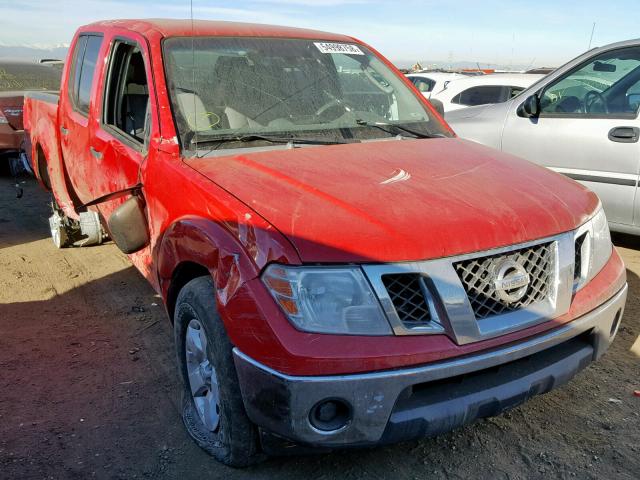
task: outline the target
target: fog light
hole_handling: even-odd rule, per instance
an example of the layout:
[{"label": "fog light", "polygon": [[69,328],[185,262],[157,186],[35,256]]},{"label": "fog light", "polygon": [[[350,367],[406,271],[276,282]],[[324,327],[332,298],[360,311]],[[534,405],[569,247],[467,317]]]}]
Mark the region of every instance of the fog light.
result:
[{"label": "fog light", "polygon": [[337,431],[345,427],[351,419],[352,414],[350,406],[342,400],[336,399],[327,399],[316,404],[310,411],[309,418],[311,425],[316,429],[327,432]]}]

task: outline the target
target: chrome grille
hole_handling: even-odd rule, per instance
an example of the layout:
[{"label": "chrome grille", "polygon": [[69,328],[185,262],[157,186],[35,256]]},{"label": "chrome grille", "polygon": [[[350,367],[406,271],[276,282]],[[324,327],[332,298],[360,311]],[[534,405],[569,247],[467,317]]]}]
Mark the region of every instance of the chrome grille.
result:
[{"label": "chrome grille", "polygon": [[421,277],[417,274],[388,274],[382,276],[382,281],[394,306],[400,320],[409,328],[420,326],[430,322],[431,318],[423,290]]},{"label": "chrome grille", "polygon": [[[523,308],[529,305],[544,300],[548,297],[552,281],[554,258],[552,242],[525,248],[502,254],[472,259],[454,263],[454,267],[464,287],[476,318],[479,320]],[[529,283],[523,297],[515,302],[509,303],[499,298],[494,285],[494,273],[498,265],[505,260],[512,260],[522,265],[529,275]]]}]

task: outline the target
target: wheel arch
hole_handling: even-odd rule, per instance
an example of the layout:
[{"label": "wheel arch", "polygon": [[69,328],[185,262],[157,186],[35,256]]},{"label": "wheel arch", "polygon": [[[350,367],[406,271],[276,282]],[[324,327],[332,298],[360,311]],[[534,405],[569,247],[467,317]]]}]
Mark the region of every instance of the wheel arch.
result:
[{"label": "wheel arch", "polygon": [[33,163],[33,171],[35,172],[38,179],[47,190],[51,191],[52,189],[51,183],[48,171],[47,157],[40,142],[39,142],[34,145],[34,156],[35,160]]},{"label": "wheel arch", "polygon": [[66,168],[62,154],[60,139],[56,133],[57,115],[43,110],[37,115],[36,124],[31,126],[26,132],[31,144],[31,162],[34,173],[40,184],[52,193],[58,205],[68,217],[78,220],[78,215],[74,207],[80,204],[66,172]]},{"label": "wheel arch", "polygon": [[178,220],[171,225],[157,244],[156,250],[158,283],[169,315],[172,321],[179,291],[191,280],[201,276],[209,275],[214,283],[218,303],[224,306],[227,302],[244,283],[259,274],[258,267],[245,251],[239,240],[221,223],[198,217],[191,217]]},{"label": "wheel arch", "polygon": [[180,292],[190,281],[200,277],[207,276],[211,277],[211,274],[209,270],[206,266],[196,262],[190,261],[183,261],[175,267],[174,271],[167,289],[166,298],[166,307],[172,323],[173,323],[176,304],[177,299]]}]

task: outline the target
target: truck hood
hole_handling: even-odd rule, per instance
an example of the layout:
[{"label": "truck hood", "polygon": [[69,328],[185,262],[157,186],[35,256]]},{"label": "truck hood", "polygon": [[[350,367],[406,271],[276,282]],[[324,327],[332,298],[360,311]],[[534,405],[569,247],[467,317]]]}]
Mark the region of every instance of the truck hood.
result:
[{"label": "truck hood", "polygon": [[186,160],[189,165],[244,202],[286,236],[297,250],[303,262],[380,262],[422,260],[473,252],[538,239],[570,230],[584,223],[598,206],[599,200],[595,195],[575,182],[541,167],[477,144],[459,139],[426,139],[381,141],[356,144],[271,150],[254,153]]}]

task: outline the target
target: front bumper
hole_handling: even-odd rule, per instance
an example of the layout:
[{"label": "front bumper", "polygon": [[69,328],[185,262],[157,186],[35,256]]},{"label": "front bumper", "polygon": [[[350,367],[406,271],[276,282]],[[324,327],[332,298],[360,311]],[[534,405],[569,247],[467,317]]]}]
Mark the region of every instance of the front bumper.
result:
[{"label": "front bumper", "polygon": [[[568,381],[591,362],[597,359],[607,350],[617,331],[627,296],[627,284],[611,298],[594,310],[571,322],[544,334],[507,346],[473,355],[406,369],[347,375],[305,377],[284,375],[259,363],[234,348],[234,359],[246,410],[250,419],[264,431],[299,444],[329,447],[381,444],[440,434],[478,419],[495,415],[522,403],[534,395],[544,393]],[[308,419],[314,406],[326,399],[338,399],[350,406],[351,418],[345,426],[331,432],[316,429]]]}]

